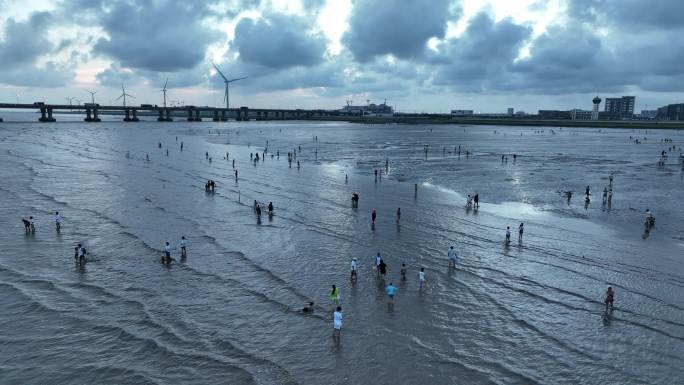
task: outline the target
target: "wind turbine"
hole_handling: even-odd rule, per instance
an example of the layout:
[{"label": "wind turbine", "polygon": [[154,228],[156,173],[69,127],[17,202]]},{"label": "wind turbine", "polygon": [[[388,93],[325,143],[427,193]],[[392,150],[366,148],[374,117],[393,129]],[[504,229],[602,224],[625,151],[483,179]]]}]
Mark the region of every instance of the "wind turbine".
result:
[{"label": "wind turbine", "polygon": [[69,104],[70,108],[72,105],[72,101],[76,98],[70,97],[65,97],[65,100],[67,100]]},{"label": "wind turbine", "polygon": [[87,90],[85,91],[89,93],[90,95],[91,93],[91,102],[94,106],[95,103],[94,96],[97,92],[98,91],[93,91]]},{"label": "wind turbine", "polygon": [[229,84],[236,81],[245,79],[248,77],[243,77],[231,79],[228,79],[221,71],[216,64],[212,63],[214,67],[218,72],[223,79],[225,84],[225,89],[224,100],[226,103],[226,108],[229,108]]},{"label": "wind turbine", "polygon": [[167,106],[167,90],[168,78],[167,78],[163,88],[159,91],[163,92],[163,105],[165,109]]},{"label": "wind turbine", "polygon": [[126,96],[130,97],[135,99],[136,98],[132,95],[126,93],[123,83],[122,86],[122,93],[115,101],[120,99],[123,98],[123,107],[126,107]]}]

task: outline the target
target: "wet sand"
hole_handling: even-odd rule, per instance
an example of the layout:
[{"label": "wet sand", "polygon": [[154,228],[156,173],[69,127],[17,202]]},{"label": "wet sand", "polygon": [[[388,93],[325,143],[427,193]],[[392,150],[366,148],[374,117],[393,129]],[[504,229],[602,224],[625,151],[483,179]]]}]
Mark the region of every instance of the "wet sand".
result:
[{"label": "wet sand", "polygon": [[[684,300],[682,173],[674,151],[663,168],[656,166],[664,137],[673,138],[678,148],[684,141],[683,132],[659,131],[439,126],[361,125],[342,123],[267,122],[227,123],[157,122],[5,124],[0,131],[2,244],[6,247],[0,259],[0,283],[5,294],[0,300],[3,378],[12,383],[379,383],[581,383],[682,383]],[[332,340],[332,306],[327,297],[332,283],[340,287],[344,321],[340,345]],[[177,249],[170,267],[158,263],[166,240],[177,246],[182,234],[188,238],[188,260],[181,264]],[[83,269],[73,263],[73,245],[84,242],[92,259]],[[252,209],[253,200],[275,203],[275,215],[257,220]],[[372,269],[374,253],[381,252],[390,270],[383,284]],[[616,289],[616,309],[605,318],[602,297],[608,284]],[[600,196],[611,172],[615,175],[613,204],[603,208]],[[460,253],[458,270],[447,270],[446,250],[453,243]],[[384,288],[391,281],[399,288],[393,311],[388,313]],[[648,206],[657,218],[656,228],[644,235],[643,212]],[[20,218],[35,216],[37,234],[25,236]],[[349,282],[350,258],[359,258],[359,276],[355,286]],[[480,195],[480,210],[464,208],[467,193]],[[250,163],[249,153],[262,152],[268,139],[270,145],[264,162]],[[56,234],[51,215],[57,210],[65,217],[61,232]],[[418,268],[427,269],[428,289],[418,290]],[[593,190],[592,203],[585,209],[582,194],[587,183]],[[309,300],[317,303],[313,316],[298,312]],[[514,243],[508,248],[503,243],[506,226],[511,226]],[[203,188],[208,179],[216,180],[216,192],[208,195]],[[518,223],[525,222],[524,242],[516,244]],[[402,261],[409,267],[407,282],[398,281]],[[297,148],[298,158],[288,167],[287,152]],[[639,146],[629,140],[629,135],[649,138]],[[569,205],[560,192],[568,190],[576,192]],[[351,192],[361,195],[358,207],[351,207]],[[372,208],[379,213],[375,227],[369,222]],[[240,174],[237,183],[233,175],[232,158]],[[401,223],[396,223],[396,208],[401,206]],[[501,153],[509,153],[508,162],[501,164]],[[374,169],[383,171],[375,181]]]}]

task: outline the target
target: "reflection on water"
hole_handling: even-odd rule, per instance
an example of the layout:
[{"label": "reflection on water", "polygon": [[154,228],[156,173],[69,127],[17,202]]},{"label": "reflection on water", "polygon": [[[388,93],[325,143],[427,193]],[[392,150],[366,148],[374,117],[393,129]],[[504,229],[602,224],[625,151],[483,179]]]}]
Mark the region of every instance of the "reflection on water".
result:
[{"label": "reflection on water", "polygon": [[[349,125],[345,123],[261,122],[235,123],[154,122],[85,124],[64,122],[56,124],[5,124],[0,131],[2,254],[0,261],[0,327],[3,379],[10,383],[414,383],[546,383],[682,383],[684,324],[684,273],[681,260],[682,179],[674,160],[659,169],[660,136],[684,141],[683,133],[649,131],[642,145],[629,140],[632,130],[558,129],[487,127]],[[328,295],[332,283],[340,289],[344,319],[339,347],[332,341],[332,304]],[[616,289],[616,309],[606,315],[602,296],[608,284]],[[73,246],[82,242],[91,256],[84,267],[73,263]],[[384,280],[376,277],[373,257],[379,251],[389,270]],[[615,176],[610,207],[599,199],[611,173]],[[36,235],[24,236],[20,218],[32,216],[36,219]],[[647,207],[657,216],[657,225],[644,235],[643,214]],[[274,216],[257,217],[251,205],[274,203]],[[446,251],[451,244],[458,248],[458,269],[449,271]],[[384,288],[391,281],[399,289],[389,312]],[[159,264],[165,241],[172,245],[172,264]],[[349,280],[351,257],[358,258],[358,279]],[[56,234],[52,217],[56,210],[64,217],[62,229]],[[180,236],[187,237],[188,258],[180,261]],[[466,207],[466,195],[479,194],[480,207]],[[418,271],[426,270],[427,288],[419,289]],[[203,189],[207,180],[216,181],[215,193],[207,194]],[[585,210],[584,190],[590,184],[593,196]],[[518,244],[517,227],[524,221],[525,239]],[[504,243],[506,226],[512,227],[512,244]],[[315,302],[312,314],[300,311],[307,302]],[[407,266],[407,280],[400,280],[400,264]],[[250,162],[250,154],[258,153],[267,159]],[[286,153],[298,152],[291,168]],[[359,193],[359,202],[351,205],[352,192]],[[376,224],[370,223],[373,208],[378,212]]]}]

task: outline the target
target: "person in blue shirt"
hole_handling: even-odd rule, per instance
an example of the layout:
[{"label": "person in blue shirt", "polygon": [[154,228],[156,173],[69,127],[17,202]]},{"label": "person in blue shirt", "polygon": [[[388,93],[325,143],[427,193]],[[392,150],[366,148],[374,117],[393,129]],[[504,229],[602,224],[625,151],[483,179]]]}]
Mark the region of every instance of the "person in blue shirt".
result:
[{"label": "person in blue shirt", "polygon": [[385,289],[386,294],[387,292],[388,298],[388,311],[392,309],[394,304],[394,297],[397,291],[397,288],[392,284],[394,283],[390,283]]}]

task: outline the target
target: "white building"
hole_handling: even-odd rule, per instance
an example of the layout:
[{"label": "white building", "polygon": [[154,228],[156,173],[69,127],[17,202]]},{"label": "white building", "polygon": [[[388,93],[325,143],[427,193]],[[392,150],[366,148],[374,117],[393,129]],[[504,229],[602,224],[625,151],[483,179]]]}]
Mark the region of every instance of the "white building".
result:
[{"label": "white building", "polygon": [[571,115],[571,119],[574,120],[593,120],[593,112],[588,110],[577,109],[573,109],[570,111]]}]

